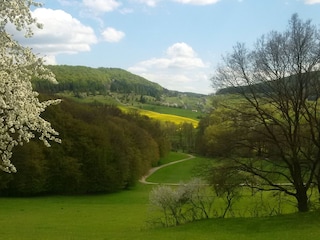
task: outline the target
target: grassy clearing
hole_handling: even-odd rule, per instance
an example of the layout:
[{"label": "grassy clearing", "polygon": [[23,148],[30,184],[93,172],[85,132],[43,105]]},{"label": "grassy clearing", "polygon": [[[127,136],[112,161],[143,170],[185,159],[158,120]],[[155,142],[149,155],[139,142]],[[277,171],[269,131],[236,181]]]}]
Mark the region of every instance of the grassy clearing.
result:
[{"label": "grassy clearing", "polygon": [[20,199],[14,198],[0,198],[0,203],[2,207],[0,221],[3,226],[0,230],[1,238],[6,240],[53,239],[110,239],[114,240],[139,239],[153,239],[157,240],[168,239],[184,240],[193,239],[201,240],[212,239],[238,239],[242,240],[273,239],[289,240],[296,239],[318,239],[320,232],[319,226],[320,214],[316,212],[304,214],[292,214],[276,217],[215,219],[205,220],[172,228],[158,228],[154,229],[146,228],[145,222],[148,217],[148,195],[152,186],[138,185],[134,190],[108,195],[65,197],[58,196]]},{"label": "grassy clearing", "polygon": [[[320,231],[318,230],[319,213],[309,213],[307,214],[292,214],[275,217],[259,218],[240,218],[218,219],[212,219],[193,223],[178,227],[167,229],[166,232],[168,239],[194,239],[208,239],[228,240],[232,239],[243,240],[282,240],[305,239],[318,239]],[[159,234],[163,233],[159,229]],[[170,235],[176,238],[170,238]]]},{"label": "grassy clearing", "polygon": [[[147,181],[151,182],[164,183],[174,183],[185,182],[191,180],[191,178],[195,176],[195,174],[194,170],[195,170],[197,166],[207,163],[210,159],[197,157],[186,161],[175,164],[160,169],[153,174],[148,178],[147,177]],[[185,156],[188,157],[188,155]]]},{"label": "grassy clearing", "polygon": [[142,232],[147,216],[148,207],[147,207],[149,187],[140,185],[133,190],[109,195],[86,196],[64,197],[59,196],[17,199],[15,198],[1,198],[0,203],[3,208],[1,212],[0,224],[6,227],[0,229],[1,239],[133,239],[139,239],[140,234],[147,235],[148,233]]},{"label": "grassy clearing", "polygon": [[[57,196],[30,198],[0,198],[1,210],[0,223],[2,227],[0,231],[1,240],[14,240],[45,239],[50,240],[63,239],[97,239],[126,240],[147,239],[160,240],[164,239],[187,240],[191,239],[204,240],[214,239],[223,240],[231,239],[244,240],[256,240],[279,239],[284,240],[303,239],[314,240],[319,239],[320,231],[319,225],[320,219],[320,212],[312,212],[304,214],[291,214],[273,217],[244,218],[244,217],[221,219],[210,219],[170,228],[147,228],[146,222],[151,216],[148,200],[149,194],[153,186],[139,184],[134,188],[130,190],[108,195],[76,196]],[[174,165],[177,172],[188,171],[193,167],[184,164],[200,162],[205,159],[198,158]],[[234,210],[246,207],[252,203],[247,200],[243,200],[234,205]],[[272,198],[268,195],[264,195],[265,202],[277,202],[277,198]],[[172,153],[171,157],[177,160],[186,157],[182,154]],[[169,158],[163,162],[170,162]],[[177,178],[176,181],[183,180]]]},{"label": "grassy clearing", "polygon": [[170,152],[168,155],[160,159],[159,164],[160,165],[162,165],[172,162],[186,158],[190,157],[189,156],[189,155],[184,153],[178,152]]}]

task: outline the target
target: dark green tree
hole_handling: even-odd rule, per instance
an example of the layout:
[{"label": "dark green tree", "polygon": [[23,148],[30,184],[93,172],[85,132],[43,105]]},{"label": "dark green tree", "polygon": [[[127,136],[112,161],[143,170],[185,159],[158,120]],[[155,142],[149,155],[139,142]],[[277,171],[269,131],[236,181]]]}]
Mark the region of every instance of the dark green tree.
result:
[{"label": "dark green tree", "polygon": [[16,166],[20,168],[19,174],[15,174],[12,179],[8,184],[8,191],[6,191],[7,194],[20,196],[37,195],[46,192],[46,188],[48,168],[46,164],[44,151],[45,147],[41,145],[41,141],[33,140],[27,144],[23,146],[19,146],[14,152],[13,158],[16,162]]},{"label": "dark green tree", "polygon": [[17,149],[14,153],[13,158],[21,169],[18,174],[12,175],[0,173],[1,182],[0,189],[1,194],[14,195],[59,194],[109,193],[132,187],[152,166],[156,165],[160,158],[161,130],[155,121],[138,115],[124,114],[118,108],[97,103],[91,104],[81,104],[65,99],[59,105],[48,108],[43,117],[51,122],[54,127],[59,131],[63,144],[52,144],[52,148],[45,148],[40,141],[33,141]]}]

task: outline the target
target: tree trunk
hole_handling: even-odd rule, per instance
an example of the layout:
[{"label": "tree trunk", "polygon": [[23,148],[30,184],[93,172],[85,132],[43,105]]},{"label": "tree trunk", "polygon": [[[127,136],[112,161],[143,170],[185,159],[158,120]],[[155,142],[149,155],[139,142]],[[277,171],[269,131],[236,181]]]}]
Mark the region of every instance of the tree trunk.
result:
[{"label": "tree trunk", "polygon": [[318,170],[316,176],[316,182],[318,190],[318,200],[320,203],[320,170]]},{"label": "tree trunk", "polygon": [[301,212],[308,212],[309,210],[308,198],[307,193],[304,187],[301,189],[297,190],[296,196],[295,196],[297,200],[298,204],[298,211]]}]

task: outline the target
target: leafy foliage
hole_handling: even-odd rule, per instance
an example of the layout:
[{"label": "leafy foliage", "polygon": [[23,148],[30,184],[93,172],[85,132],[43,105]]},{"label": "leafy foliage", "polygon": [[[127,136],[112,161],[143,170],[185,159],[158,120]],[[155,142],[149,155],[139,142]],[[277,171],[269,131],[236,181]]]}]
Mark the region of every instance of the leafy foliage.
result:
[{"label": "leafy foliage", "polygon": [[48,66],[54,73],[59,83],[58,85],[54,85],[36,78],[33,81],[36,89],[41,92],[51,93],[55,93],[67,91],[72,92],[79,96],[83,93],[96,95],[97,94],[107,95],[109,92],[120,93],[125,93],[129,94],[133,92],[138,95],[145,95],[159,98],[164,89],[159,85],[149,81],[137,75],[135,75],[122,69],[114,68],[96,68],[98,69],[82,66],[74,66],[60,65]]},{"label": "leafy foliage", "polygon": [[158,122],[138,115],[125,114],[115,107],[99,104],[80,104],[64,99],[58,106],[48,108],[43,117],[49,120],[60,133],[63,144],[52,144],[52,147],[47,149],[36,140],[17,148],[13,155],[13,159],[21,170],[18,175],[13,176],[2,173],[1,179],[8,184],[0,186],[2,194],[15,195],[29,195],[49,193],[67,194],[96,193],[112,192],[132,187],[140,177],[146,173],[152,165],[156,165],[160,157],[168,153],[170,144]]}]

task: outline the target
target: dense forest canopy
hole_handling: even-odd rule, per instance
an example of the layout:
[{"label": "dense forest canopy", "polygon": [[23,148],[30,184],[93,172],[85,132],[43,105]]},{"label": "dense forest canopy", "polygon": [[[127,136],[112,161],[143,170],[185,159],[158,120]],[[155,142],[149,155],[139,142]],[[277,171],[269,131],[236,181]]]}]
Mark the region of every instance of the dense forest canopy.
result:
[{"label": "dense forest canopy", "polygon": [[59,84],[55,85],[38,79],[34,79],[34,86],[39,92],[54,93],[68,91],[76,93],[84,92],[90,94],[102,94],[104,95],[110,92],[125,93],[133,93],[155,97],[159,97],[165,89],[158,84],[149,81],[139,76],[122,69],[116,68],[93,68],[81,66],[53,65],[48,67],[53,71]]},{"label": "dense forest canopy", "polygon": [[81,104],[73,102],[67,99],[63,99],[61,104],[48,108],[43,117],[51,122],[54,127],[59,131],[62,144],[52,144],[52,148],[46,148],[37,139],[17,148],[13,155],[13,160],[19,170],[19,174],[10,175],[5,173],[1,173],[0,194],[5,195],[67,194],[100,193],[117,191],[130,187],[153,166],[157,165],[160,157],[166,155],[170,149],[170,143],[159,122],[150,119],[136,114],[125,114],[115,107],[99,104]]}]

